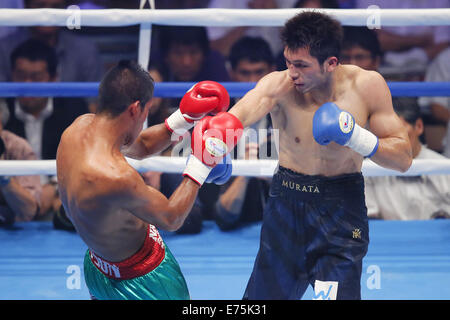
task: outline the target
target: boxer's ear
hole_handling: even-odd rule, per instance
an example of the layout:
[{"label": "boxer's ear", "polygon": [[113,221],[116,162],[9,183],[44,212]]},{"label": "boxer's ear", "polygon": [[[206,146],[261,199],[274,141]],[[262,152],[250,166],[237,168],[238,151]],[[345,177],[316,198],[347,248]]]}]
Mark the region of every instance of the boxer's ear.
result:
[{"label": "boxer's ear", "polygon": [[327,58],[324,62],[323,67],[326,72],[331,72],[335,70],[335,69],[338,65],[338,58],[334,56]]},{"label": "boxer's ear", "polygon": [[129,114],[132,118],[137,117],[135,116],[139,115],[140,102],[139,101],[135,101],[129,105],[127,109]]}]

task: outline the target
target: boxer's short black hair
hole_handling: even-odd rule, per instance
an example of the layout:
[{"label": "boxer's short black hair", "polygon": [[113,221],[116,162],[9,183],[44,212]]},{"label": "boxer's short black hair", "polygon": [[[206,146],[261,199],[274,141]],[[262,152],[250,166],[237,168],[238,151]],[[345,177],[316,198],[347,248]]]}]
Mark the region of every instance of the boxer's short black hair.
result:
[{"label": "boxer's short black hair", "polygon": [[296,15],[286,22],[281,32],[281,38],[285,46],[289,50],[294,51],[298,49],[305,48],[309,50],[310,55],[316,58],[321,65],[327,58],[335,56],[339,59],[340,55],[343,35],[342,26],[338,21],[326,14],[314,11],[305,11]]},{"label": "boxer's short black hair", "polygon": [[107,113],[114,117],[119,115],[127,109],[130,104],[139,101],[142,109],[153,96],[154,86],[154,81],[148,72],[135,62],[130,60],[122,60],[108,71],[100,83],[99,92],[99,100],[97,113]]}]

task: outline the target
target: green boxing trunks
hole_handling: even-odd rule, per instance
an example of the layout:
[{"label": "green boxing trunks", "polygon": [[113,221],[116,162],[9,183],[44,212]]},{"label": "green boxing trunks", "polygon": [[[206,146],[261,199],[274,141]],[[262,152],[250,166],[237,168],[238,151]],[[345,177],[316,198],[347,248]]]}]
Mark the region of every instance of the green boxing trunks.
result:
[{"label": "green boxing trunks", "polygon": [[84,274],[86,284],[93,299],[104,300],[186,300],[190,299],[188,289],[184,277],[176,260],[154,226],[149,225],[146,239],[141,249],[131,257],[121,262],[108,262],[98,256],[90,250],[87,250],[84,261]]}]

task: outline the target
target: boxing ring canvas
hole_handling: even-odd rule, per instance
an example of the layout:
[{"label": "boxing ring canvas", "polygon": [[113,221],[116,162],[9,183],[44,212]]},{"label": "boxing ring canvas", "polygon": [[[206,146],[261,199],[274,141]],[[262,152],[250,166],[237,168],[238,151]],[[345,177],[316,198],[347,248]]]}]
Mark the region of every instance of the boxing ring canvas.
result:
[{"label": "boxing ring canvas", "polygon": [[[364,260],[361,284],[363,299],[378,300],[450,300],[450,220],[430,220],[428,221],[370,221],[370,241],[369,250]],[[55,230],[50,222],[17,223],[13,228],[0,228],[0,300],[86,300],[90,298],[83,277],[83,259],[86,247],[77,234],[65,231]],[[205,221],[203,231],[196,235],[179,235],[167,232],[161,234],[177,259],[184,274],[193,300],[240,300],[251,272],[259,243],[260,224],[256,224],[230,232],[223,232],[211,221]],[[315,297],[310,287],[302,299],[309,300]]]}]

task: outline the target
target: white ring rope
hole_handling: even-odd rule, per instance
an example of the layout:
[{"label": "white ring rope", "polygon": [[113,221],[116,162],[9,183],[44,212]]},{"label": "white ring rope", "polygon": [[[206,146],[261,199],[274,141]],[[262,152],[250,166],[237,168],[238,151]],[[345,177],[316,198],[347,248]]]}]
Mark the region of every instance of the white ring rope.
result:
[{"label": "white ring rope", "polygon": [[[409,176],[430,175],[443,174],[450,175],[450,159],[414,159],[412,165],[408,171],[404,173],[384,168],[379,166],[370,160],[363,160],[362,172],[364,176]],[[37,160],[33,161],[27,160],[4,160],[0,162],[0,176],[48,175],[56,175],[56,160]],[[168,157],[156,156],[141,160],[136,160],[127,158],[128,163],[139,172],[155,171],[159,172],[176,173],[182,173],[186,164],[186,157]],[[271,177],[277,168],[278,160],[232,160],[233,167],[232,176],[239,176]]]},{"label": "white ring rope", "polygon": [[165,25],[202,26],[282,26],[287,19],[302,11],[314,10],[331,14],[344,25],[376,27],[387,26],[427,26],[450,25],[450,8],[416,9],[384,9],[372,6],[367,9],[245,9],[177,9],[169,10],[165,9],[149,10],[127,9],[95,9],[77,10],[72,6],[67,9],[0,9],[0,26],[65,26],[71,28],[75,22],[81,26],[108,26],[112,27],[136,25],[146,23]]}]

